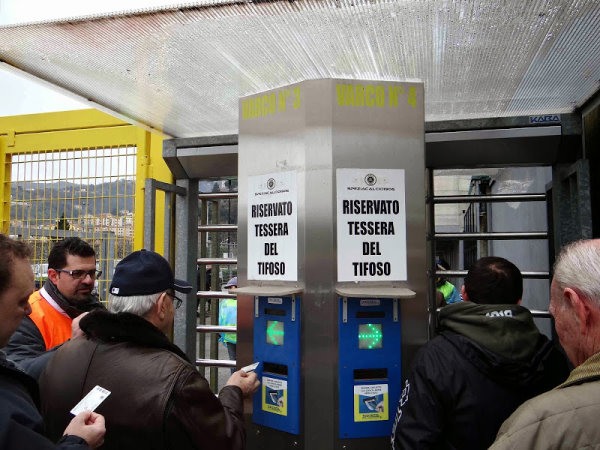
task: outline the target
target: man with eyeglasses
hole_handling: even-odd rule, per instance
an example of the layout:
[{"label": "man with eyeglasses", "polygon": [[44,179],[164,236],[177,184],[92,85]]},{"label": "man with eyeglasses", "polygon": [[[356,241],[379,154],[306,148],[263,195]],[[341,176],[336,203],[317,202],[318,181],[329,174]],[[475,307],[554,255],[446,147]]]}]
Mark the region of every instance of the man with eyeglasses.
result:
[{"label": "man with eyeglasses", "polygon": [[95,251],[88,243],[77,237],[71,237],[54,243],[48,257],[48,278],[41,289],[31,294],[29,301],[32,311],[29,316],[25,317],[5,348],[8,359],[18,364],[31,375],[37,378],[48,356],[45,352],[52,350],[72,337],[80,334],[78,323],[82,314],[97,309],[105,309],[94,293],[95,282],[102,273],[96,269]]},{"label": "man with eyeglasses", "polygon": [[57,350],[47,365],[41,378],[42,410],[49,437],[59,436],[69,418],[68,410],[97,384],[111,393],[95,411],[106,417],[110,432],[106,435],[103,449],[139,448],[150,449],[170,448],[179,450],[192,449],[236,450],[245,448],[245,431],[243,419],[243,398],[251,395],[258,389],[259,383],[256,374],[240,371],[233,373],[217,397],[212,392],[206,380],[178,347],[171,343],[168,337],[172,331],[175,309],[182,303],[176,293],[189,293],[193,288],[187,282],[175,279],[169,263],[156,252],[141,250],[128,255],[116,266],[109,292],[109,307],[112,312],[94,311],[82,318],[80,326],[86,337],[73,339]]}]

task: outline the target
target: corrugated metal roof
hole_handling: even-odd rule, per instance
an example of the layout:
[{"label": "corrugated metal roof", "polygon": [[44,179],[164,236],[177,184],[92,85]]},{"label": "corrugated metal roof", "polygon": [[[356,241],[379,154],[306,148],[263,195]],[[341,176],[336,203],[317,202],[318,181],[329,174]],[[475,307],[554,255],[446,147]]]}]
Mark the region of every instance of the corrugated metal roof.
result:
[{"label": "corrugated metal roof", "polygon": [[341,0],[255,1],[218,1],[190,3],[174,8],[130,12],[0,28],[0,60],[135,120],[177,137],[237,133],[238,98],[306,79],[335,78],[425,81],[427,121],[573,112],[598,90],[600,77],[600,3],[596,0],[567,1],[537,0],[473,1]]}]

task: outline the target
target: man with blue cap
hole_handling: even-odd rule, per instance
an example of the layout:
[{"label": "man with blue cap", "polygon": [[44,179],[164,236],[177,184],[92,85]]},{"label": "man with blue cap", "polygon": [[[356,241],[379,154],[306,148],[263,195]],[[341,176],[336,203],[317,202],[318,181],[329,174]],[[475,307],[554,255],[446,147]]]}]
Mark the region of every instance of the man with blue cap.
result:
[{"label": "man with blue cap", "polygon": [[241,449],[245,447],[245,430],[243,420],[243,398],[252,395],[258,388],[259,383],[254,373],[234,372],[217,397],[212,393],[206,380],[187,359],[186,355],[167,338],[172,329],[175,310],[182,302],[175,292],[189,293],[192,287],[188,282],[175,279],[169,263],[158,253],[142,250],[130,254],[117,265],[109,291],[110,312],[101,311],[89,313],[79,324],[86,337],[74,339],[62,346],[49,362],[41,379],[42,409],[50,437],[60,433],[68,419],[68,410],[97,385],[111,392],[96,410],[105,416],[110,433],[106,435],[104,448],[187,449]]}]

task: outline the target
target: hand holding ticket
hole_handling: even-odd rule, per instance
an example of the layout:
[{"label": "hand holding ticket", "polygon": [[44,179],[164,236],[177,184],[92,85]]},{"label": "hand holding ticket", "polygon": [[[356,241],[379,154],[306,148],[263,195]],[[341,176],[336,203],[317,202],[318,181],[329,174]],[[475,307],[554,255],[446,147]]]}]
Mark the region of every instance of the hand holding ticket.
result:
[{"label": "hand holding ticket", "polygon": [[236,386],[240,388],[244,397],[248,397],[255,393],[259,387],[260,383],[254,370],[258,367],[259,362],[243,367],[239,370],[233,373],[228,380],[226,386]]},{"label": "hand holding ticket", "polygon": [[88,410],[93,412],[110,394],[111,392],[97,385],[84,397],[80,400],[70,412],[75,416],[80,413],[84,411]]}]

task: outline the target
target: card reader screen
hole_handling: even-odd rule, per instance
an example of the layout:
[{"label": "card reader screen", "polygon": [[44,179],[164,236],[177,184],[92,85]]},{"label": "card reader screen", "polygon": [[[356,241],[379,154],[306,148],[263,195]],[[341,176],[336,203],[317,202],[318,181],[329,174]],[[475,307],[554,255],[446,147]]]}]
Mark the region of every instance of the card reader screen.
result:
[{"label": "card reader screen", "polygon": [[284,322],[281,321],[267,320],[266,325],[266,343],[274,345],[280,346],[284,344]]},{"label": "card reader screen", "polygon": [[382,324],[374,324],[368,323],[366,324],[359,324],[358,335],[359,349],[379,349],[383,347],[383,335]]}]

